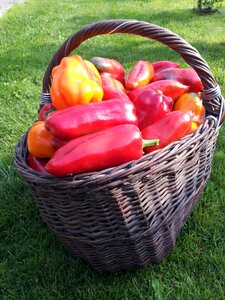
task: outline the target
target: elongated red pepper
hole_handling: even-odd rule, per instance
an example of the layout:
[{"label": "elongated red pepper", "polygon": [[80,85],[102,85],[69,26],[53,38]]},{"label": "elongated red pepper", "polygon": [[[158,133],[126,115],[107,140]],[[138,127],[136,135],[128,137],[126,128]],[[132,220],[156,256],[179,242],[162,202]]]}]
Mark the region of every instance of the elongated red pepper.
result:
[{"label": "elongated red pepper", "polygon": [[37,158],[29,153],[28,154],[27,159],[27,163],[29,167],[31,167],[33,170],[47,174],[48,174],[48,173],[45,168],[45,166],[48,161],[47,159],[43,159]]},{"label": "elongated red pepper", "polygon": [[119,99],[115,99],[102,102],[92,103],[84,105],[78,105],[68,108],[51,113],[45,122],[46,129],[50,131],[53,135],[59,138],[64,140],[68,139],[72,139],[89,133],[99,131],[111,127],[122,124],[136,124],[138,123],[134,105],[131,101],[124,101]]},{"label": "elongated red pepper", "polygon": [[180,82],[185,85],[189,86],[189,92],[198,92],[202,90],[203,89],[203,85],[198,75],[194,69],[192,68],[167,68],[155,74],[154,79],[155,81],[162,80],[167,80],[169,79],[176,80]]},{"label": "elongated red pepper", "polygon": [[189,87],[180,83],[179,81],[175,80],[161,80],[159,81],[153,82],[143,87],[138,88],[131,91],[128,95],[131,101],[135,102],[137,98],[142,92],[150,90],[155,91],[155,92],[160,91],[166,96],[170,97],[174,100],[175,100],[180,96],[186,92],[188,91]]},{"label": "elongated red pepper", "polygon": [[152,65],[154,69],[155,74],[156,73],[159,72],[164,69],[171,68],[178,68],[179,66],[179,64],[175,62],[169,61],[156,61],[158,62],[153,62]]},{"label": "elongated red pepper", "polygon": [[105,74],[101,74],[102,81],[103,95],[103,100],[107,100],[115,98],[121,99],[125,99],[129,100],[129,98],[126,93],[125,89],[121,82],[115,79],[108,76],[107,73],[103,73]]},{"label": "elongated red pepper", "polygon": [[159,139],[159,145],[155,146],[149,147],[144,148],[144,152],[147,153],[151,152],[155,150],[160,149],[175,141],[179,140],[183,137],[191,132],[192,120],[190,114],[182,111],[172,111],[166,115],[161,119],[157,122],[154,123],[143,130],[142,131],[142,137],[145,139]]},{"label": "elongated red pepper", "polygon": [[[98,131],[98,132],[87,134],[76,138],[71,140],[67,141],[64,140],[64,142],[58,138],[55,137],[55,142],[58,147],[57,153],[57,157],[65,156],[65,155],[69,153],[79,145],[93,138],[93,133],[95,136],[95,138],[100,135],[102,135],[102,131]],[[119,124],[118,126],[120,126]],[[66,148],[65,146],[66,144]]]},{"label": "elongated red pepper", "polygon": [[[139,158],[143,156],[142,143],[142,139],[140,131],[137,126],[130,124],[123,124],[125,125],[120,125],[109,128],[100,132],[94,133],[72,140],[58,150],[50,160],[45,167],[48,172],[56,176],[66,176],[72,174],[76,174],[100,170],[107,168],[116,166]],[[148,145],[155,145],[159,141],[155,140],[153,141],[148,141]]]},{"label": "elongated red pepper", "polygon": [[154,76],[154,69],[151,63],[147,61],[142,61],[140,60],[135,64],[129,72],[125,80],[125,85],[126,89],[131,90],[135,89],[135,88],[147,85],[153,78]]},{"label": "elongated red pepper", "polygon": [[111,77],[119,81],[123,84],[124,84],[125,69],[124,68],[121,63],[114,59],[105,58],[101,57],[93,57],[91,60],[91,61],[95,66],[100,73],[101,75],[105,73],[110,74]]},{"label": "elongated red pepper", "polygon": [[45,121],[49,113],[53,112],[55,110],[53,105],[52,103],[48,103],[44,105],[39,112],[39,115],[38,116],[40,121]]},{"label": "elongated red pepper", "polygon": [[136,113],[138,120],[138,126],[141,130],[150,125],[156,122],[162,118],[168,113],[172,111],[173,103],[173,102],[172,98],[166,96],[161,93],[152,91],[149,90],[144,92],[138,97],[134,103],[136,109]]}]

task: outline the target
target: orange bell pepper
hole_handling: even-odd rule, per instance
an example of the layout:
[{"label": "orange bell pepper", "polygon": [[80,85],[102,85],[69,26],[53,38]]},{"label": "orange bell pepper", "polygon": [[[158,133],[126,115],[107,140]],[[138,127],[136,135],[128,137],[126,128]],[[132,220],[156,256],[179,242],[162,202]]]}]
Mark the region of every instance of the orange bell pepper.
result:
[{"label": "orange bell pepper", "polygon": [[69,57],[64,57],[59,65],[53,68],[52,73],[52,82],[50,92],[53,105],[57,109],[61,109],[72,106],[78,104],[101,101],[103,96],[103,92],[101,84],[101,78],[95,66],[90,62],[84,61],[79,55],[74,55]]},{"label": "orange bell pepper", "polygon": [[49,158],[53,155],[56,150],[52,145],[52,140],[53,136],[52,135],[45,127],[45,122],[43,121],[37,121],[39,122],[35,122],[31,128],[28,133],[27,140],[28,150],[30,154],[38,158]]},{"label": "orange bell pepper", "polygon": [[197,123],[199,125],[203,122],[205,111],[202,101],[199,96],[195,93],[185,93],[177,99],[174,105],[174,109],[172,110],[181,110],[186,112],[191,111],[193,116],[192,119],[192,121]]}]

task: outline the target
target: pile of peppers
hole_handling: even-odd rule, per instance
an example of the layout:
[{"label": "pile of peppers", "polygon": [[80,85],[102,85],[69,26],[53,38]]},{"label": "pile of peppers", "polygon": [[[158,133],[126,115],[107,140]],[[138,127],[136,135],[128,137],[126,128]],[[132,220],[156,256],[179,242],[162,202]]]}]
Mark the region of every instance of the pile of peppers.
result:
[{"label": "pile of peppers", "polygon": [[204,120],[205,110],[201,98],[202,82],[193,68],[180,68],[178,63],[171,61],[158,61],[154,62],[138,60],[128,72],[120,62],[115,59],[100,57],[94,57],[89,60],[84,60],[80,55],[73,55],[62,59],[61,63],[52,69],[52,82],[50,92],[52,103],[43,106],[38,115],[38,121],[34,122],[27,134],[27,143],[28,149],[27,164],[35,171],[60,177],[102,170],[106,168],[114,167],[130,161],[136,160],[146,154],[165,147],[189,134],[193,134]]}]

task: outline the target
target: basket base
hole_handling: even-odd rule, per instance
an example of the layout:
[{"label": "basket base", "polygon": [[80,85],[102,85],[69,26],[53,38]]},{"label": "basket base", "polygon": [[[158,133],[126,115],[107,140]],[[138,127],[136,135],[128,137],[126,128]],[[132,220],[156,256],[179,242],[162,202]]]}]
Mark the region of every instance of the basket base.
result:
[{"label": "basket base", "polygon": [[193,210],[193,209],[204,189],[205,183],[199,189],[194,196],[191,197],[193,201],[187,201],[187,205],[185,205],[182,212],[174,218],[170,225],[166,225],[159,228],[158,231],[151,234],[146,233],[142,237],[138,237],[135,239],[127,239],[115,240],[105,243],[89,242],[89,243],[76,239],[67,238],[63,237],[59,237],[60,241],[74,258],[80,258],[87,262],[99,273],[112,273],[124,271],[128,271],[135,268],[144,267],[148,267],[154,264],[159,264],[167,254],[171,252],[176,242],[176,238]]}]

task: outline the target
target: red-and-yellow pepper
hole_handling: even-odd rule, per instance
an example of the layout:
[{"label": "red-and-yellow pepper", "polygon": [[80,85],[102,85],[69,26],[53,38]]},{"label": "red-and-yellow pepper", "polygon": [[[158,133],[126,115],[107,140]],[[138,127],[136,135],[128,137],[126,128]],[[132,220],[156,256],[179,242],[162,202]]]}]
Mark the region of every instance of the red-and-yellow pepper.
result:
[{"label": "red-and-yellow pepper", "polygon": [[92,102],[97,102],[102,100],[103,94],[103,90],[101,84],[101,78],[99,73],[95,66],[91,62],[83,60],[81,56],[75,55],[68,57],[64,57],[59,65],[55,66],[52,71],[52,82],[50,92],[53,105],[57,109],[62,109],[78,104],[84,104]]},{"label": "red-and-yellow pepper", "polygon": [[127,76],[125,80],[125,85],[126,89],[131,90],[136,89],[134,88],[142,87],[150,83],[152,80],[154,76],[154,69],[151,63],[147,61],[144,61],[140,60],[132,67]]}]

